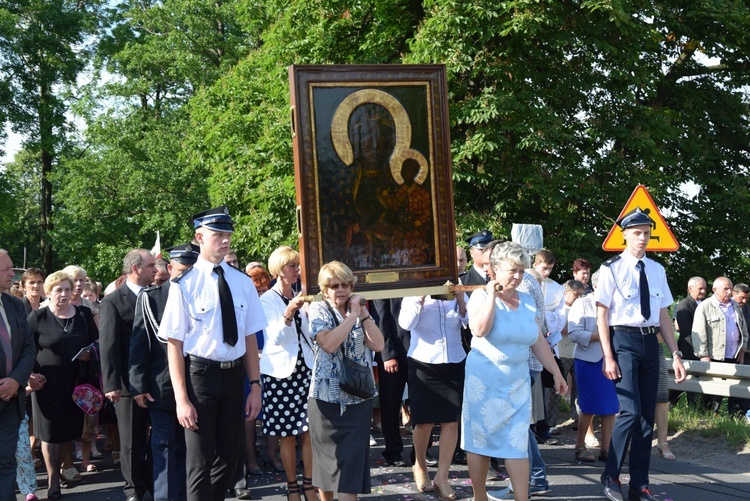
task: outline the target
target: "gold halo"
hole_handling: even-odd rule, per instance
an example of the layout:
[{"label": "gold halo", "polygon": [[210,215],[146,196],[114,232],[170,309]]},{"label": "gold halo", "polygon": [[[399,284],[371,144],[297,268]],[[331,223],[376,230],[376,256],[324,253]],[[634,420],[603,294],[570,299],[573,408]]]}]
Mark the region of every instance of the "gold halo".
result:
[{"label": "gold halo", "polygon": [[334,114],[331,125],[331,138],[336,153],[346,166],[350,166],[354,162],[352,145],[349,138],[348,129],[349,118],[355,109],[362,104],[371,103],[383,106],[392,116],[395,126],[396,143],[389,162],[390,169],[394,180],[400,185],[404,182],[401,173],[403,161],[407,159],[414,159],[419,163],[420,169],[414,181],[421,185],[425,181],[429,172],[429,165],[423,154],[416,150],[410,148],[412,129],[408,114],[400,102],[393,96],[383,91],[376,89],[362,89],[347,96],[339,105]]}]

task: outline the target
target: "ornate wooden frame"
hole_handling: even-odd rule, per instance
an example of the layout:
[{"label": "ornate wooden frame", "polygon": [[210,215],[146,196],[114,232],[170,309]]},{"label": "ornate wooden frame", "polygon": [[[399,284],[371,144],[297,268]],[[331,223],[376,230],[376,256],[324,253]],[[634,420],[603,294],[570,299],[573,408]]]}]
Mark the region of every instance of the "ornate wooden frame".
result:
[{"label": "ornate wooden frame", "polygon": [[308,294],[318,293],[317,276],[322,265],[334,259],[346,263],[357,276],[357,291],[372,291],[440,285],[456,278],[455,237],[446,79],[444,65],[294,65],[289,67],[299,246],[301,259],[303,291]]}]

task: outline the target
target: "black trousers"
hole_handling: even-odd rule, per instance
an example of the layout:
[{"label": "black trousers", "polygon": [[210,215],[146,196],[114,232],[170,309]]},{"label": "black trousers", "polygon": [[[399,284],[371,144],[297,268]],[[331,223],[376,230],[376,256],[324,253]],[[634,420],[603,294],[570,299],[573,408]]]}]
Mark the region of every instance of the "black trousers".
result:
[{"label": "black trousers", "polygon": [[408,376],[408,369],[405,359],[402,364],[400,360],[398,372],[394,373],[386,372],[381,365],[378,366],[380,407],[382,432],[385,443],[385,448],[382,454],[386,459],[395,459],[400,458],[403,451],[403,443],[400,432],[401,420],[401,405],[404,391]]},{"label": "black trousers", "polygon": [[16,469],[17,467],[15,455],[18,439],[19,428],[21,421],[21,417],[18,408],[17,395],[7,402],[3,401],[0,405],[0,501],[16,501],[15,491]]},{"label": "black trousers", "polygon": [[196,410],[198,418],[197,431],[185,430],[185,437],[187,452],[186,464],[187,476],[187,501],[223,501],[232,481],[238,456],[244,423],[244,390],[243,386],[245,370],[242,364],[230,369],[222,369],[189,358],[185,360],[187,375],[187,391],[189,399]]},{"label": "black trousers", "polygon": [[149,411],[138,406],[130,396],[123,396],[115,405],[120,442],[121,471],[125,482],[124,491],[126,497],[136,494],[141,498],[147,490],[153,492],[153,474],[148,436],[149,428]]}]

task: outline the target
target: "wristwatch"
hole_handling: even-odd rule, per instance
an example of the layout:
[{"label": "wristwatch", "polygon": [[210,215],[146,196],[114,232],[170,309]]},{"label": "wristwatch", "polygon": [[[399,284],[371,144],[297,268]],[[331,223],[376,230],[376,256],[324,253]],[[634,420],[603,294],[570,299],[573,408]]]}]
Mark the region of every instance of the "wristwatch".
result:
[{"label": "wristwatch", "polygon": [[683,353],[681,351],[677,350],[677,351],[672,352],[672,356],[674,357],[676,356],[681,358],[682,359],[683,357]]}]

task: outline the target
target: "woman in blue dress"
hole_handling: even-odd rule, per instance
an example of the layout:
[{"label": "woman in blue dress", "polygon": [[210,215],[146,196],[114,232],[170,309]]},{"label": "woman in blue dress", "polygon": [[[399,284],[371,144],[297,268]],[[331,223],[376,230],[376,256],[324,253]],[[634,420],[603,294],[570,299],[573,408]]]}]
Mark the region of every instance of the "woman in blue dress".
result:
[{"label": "woman in blue dress", "polygon": [[[488,500],[485,486],[490,457],[505,458],[505,463],[512,485],[525,486],[529,484],[528,432],[531,416],[531,393],[528,361],[530,348],[545,368],[553,374],[557,391],[563,394],[567,388],[549,347],[535,321],[536,308],[532,297],[515,289],[522,281],[524,270],[529,267],[529,257],[520,245],[510,242],[497,244],[491,253],[490,266],[495,278],[489,282],[484,290],[475,290],[468,304],[469,325],[473,335],[472,348],[466,360],[462,420],[461,446],[466,452],[475,501]],[[527,501],[528,489],[517,488],[514,492],[516,500]],[[497,284],[502,286],[499,292],[495,290]]]}]

